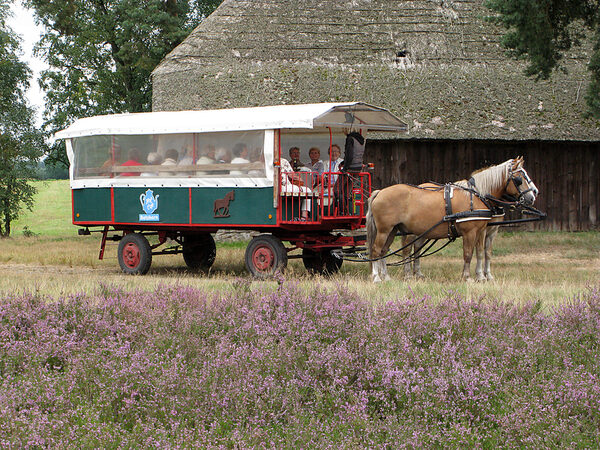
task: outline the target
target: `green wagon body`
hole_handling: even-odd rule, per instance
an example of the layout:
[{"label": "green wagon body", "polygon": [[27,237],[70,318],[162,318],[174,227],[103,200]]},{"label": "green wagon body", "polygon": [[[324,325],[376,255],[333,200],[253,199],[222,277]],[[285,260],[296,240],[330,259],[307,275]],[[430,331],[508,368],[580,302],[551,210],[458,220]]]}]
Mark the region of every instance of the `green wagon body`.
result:
[{"label": "green wagon body", "polygon": [[[158,229],[162,226],[219,228],[276,227],[276,209],[273,205],[273,188],[266,187],[260,188],[205,188],[156,187],[149,183],[147,186],[138,188],[128,187],[94,188],[85,188],[73,190],[73,224],[83,226],[105,225],[134,226],[146,229]],[[155,220],[147,220],[139,198],[149,189],[159,198],[159,208],[154,212]],[[229,217],[216,217],[213,210],[214,202],[225,197],[231,190],[235,191],[235,200],[229,204]]]}]

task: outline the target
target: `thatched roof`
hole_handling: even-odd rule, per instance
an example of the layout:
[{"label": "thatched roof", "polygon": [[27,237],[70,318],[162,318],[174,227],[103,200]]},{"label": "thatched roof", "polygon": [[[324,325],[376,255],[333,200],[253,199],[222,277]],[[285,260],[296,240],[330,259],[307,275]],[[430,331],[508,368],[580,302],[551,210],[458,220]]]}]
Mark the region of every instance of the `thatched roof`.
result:
[{"label": "thatched roof", "polygon": [[479,1],[373,0],[225,0],[223,4],[159,65],[153,73],[154,92],[153,105],[155,110],[201,109],[316,102],[360,101],[388,108],[411,126],[409,137],[571,140],[600,140],[600,123],[584,118],[588,52],[582,49],[565,63],[568,73],[555,73],[551,80],[537,82],[523,75],[524,64],[507,58],[499,44],[502,31],[484,19],[491,13]]}]

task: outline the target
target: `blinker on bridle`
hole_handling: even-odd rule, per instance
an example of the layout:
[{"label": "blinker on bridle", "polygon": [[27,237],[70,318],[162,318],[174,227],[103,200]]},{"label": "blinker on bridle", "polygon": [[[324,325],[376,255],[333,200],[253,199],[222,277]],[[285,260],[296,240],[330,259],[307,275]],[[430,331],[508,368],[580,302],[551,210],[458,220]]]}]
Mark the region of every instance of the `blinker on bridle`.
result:
[{"label": "blinker on bridle", "polygon": [[[537,196],[537,190],[535,186],[529,177],[526,171],[522,168],[517,169],[513,172],[511,167],[509,174],[507,185],[512,180],[514,185],[517,190],[518,194],[517,199],[521,204],[524,200],[523,196],[528,193],[532,192]],[[528,189],[522,189],[523,181],[523,177],[527,183]],[[515,174],[520,172],[522,176],[515,176]]]}]

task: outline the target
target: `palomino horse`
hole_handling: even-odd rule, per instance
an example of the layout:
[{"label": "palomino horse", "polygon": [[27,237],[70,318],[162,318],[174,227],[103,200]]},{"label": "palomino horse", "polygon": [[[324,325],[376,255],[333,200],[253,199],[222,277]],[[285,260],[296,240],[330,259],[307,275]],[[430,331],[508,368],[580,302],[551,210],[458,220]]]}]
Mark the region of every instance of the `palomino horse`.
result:
[{"label": "palomino horse", "polygon": [[[476,245],[476,281],[490,281],[494,279],[491,270],[491,265],[493,242],[499,230],[499,226],[490,225],[496,222],[502,221],[504,217],[504,212],[501,207],[497,209],[484,232],[484,237],[483,252],[481,245]],[[416,236],[408,235],[402,237],[403,255],[403,259],[410,262],[404,264],[404,273],[406,278],[413,277],[420,278],[424,278],[420,268],[420,261],[419,252],[425,243],[425,239],[421,239],[415,240]],[[537,188],[521,164],[520,168],[513,171],[513,174],[519,173],[522,177],[526,187],[522,188],[519,182],[519,194],[515,201],[524,205],[533,206],[539,192]],[[484,190],[490,186],[486,185],[478,186],[476,180],[477,174],[486,169],[480,169],[470,174],[475,185],[471,184],[466,180],[461,180],[452,184],[469,189],[475,189],[481,197],[492,194]],[[439,185],[431,183],[423,183],[419,187],[432,189],[439,188]],[[408,245],[411,241],[414,241],[412,246]]]},{"label": "palomino horse", "polygon": [[407,234],[413,234],[425,239],[439,239],[463,236],[463,256],[464,264],[462,277],[466,280],[470,280],[470,265],[475,245],[481,246],[482,252],[487,224],[492,220],[492,212],[480,197],[477,192],[488,192],[491,197],[500,198],[504,195],[532,197],[535,185],[530,186],[528,177],[524,177],[523,158],[519,157],[480,171],[473,175],[475,189],[450,185],[443,189],[432,190],[401,184],[391,186],[371,194],[367,216],[367,245],[371,261],[373,281],[376,282],[388,279],[385,256],[398,230]]}]

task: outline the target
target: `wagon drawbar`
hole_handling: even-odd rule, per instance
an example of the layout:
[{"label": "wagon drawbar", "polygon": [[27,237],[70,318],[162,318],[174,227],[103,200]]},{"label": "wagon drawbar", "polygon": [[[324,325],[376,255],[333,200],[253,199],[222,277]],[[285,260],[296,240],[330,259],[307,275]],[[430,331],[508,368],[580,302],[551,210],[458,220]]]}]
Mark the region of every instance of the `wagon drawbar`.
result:
[{"label": "wagon drawbar", "polygon": [[[215,263],[216,247],[212,234],[219,230],[249,230],[261,232],[248,245],[245,256],[246,267],[254,276],[265,277],[285,268],[288,258],[300,257],[309,271],[316,273],[335,273],[343,263],[331,251],[363,245],[365,240],[350,232],[364,227],[367,200],[371,192],[371,173],[366,166],[342,172],[339,165],[349,131],[364,137],[370,132],[406,132],[407,125],[385,109],[359,102],[275,106],[206,111],[183,111],[109,115],[80,119],[55,136],[65,140],[69,159],[74,224],[81,227],[80,234],[98,233],[102,235],[99,258],[103,259],[107,240],[119,241],[117,256],[123,272],[142,275],[150,269],[153,255],[181,253],[186,265],[192,269],[207,270]],[[311,153],[320,152],[322,166],[309,164]],[[293,161],[288,151],[294,147],[299,149]]]}]

